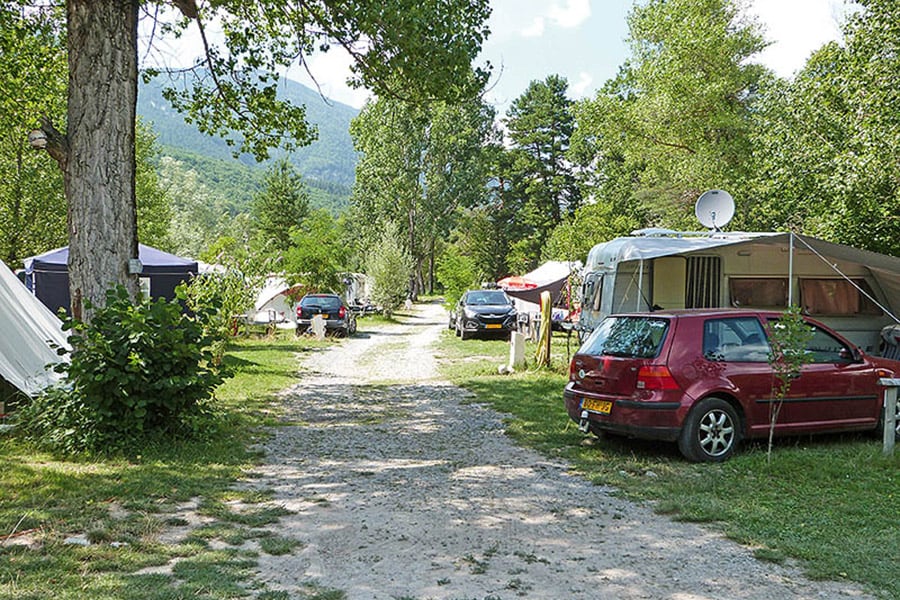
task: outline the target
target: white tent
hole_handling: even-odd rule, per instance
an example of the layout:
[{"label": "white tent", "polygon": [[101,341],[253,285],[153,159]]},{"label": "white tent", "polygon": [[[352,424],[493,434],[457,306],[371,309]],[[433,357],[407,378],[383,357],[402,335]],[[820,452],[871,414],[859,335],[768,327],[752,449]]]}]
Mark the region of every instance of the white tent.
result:
[{"label": "white tent", "polygon": [[0,263],[0,346],[0,375],[17,388],[29,395],[33,396],[59,380],[60,376],[46,367],[64,360],[57,354],[56,347],[69,347],[61,322],[47,307],[34,296],[4,264]]},{"label": "white tent", "polygon": [[258,323],[289,323],[293,325],[296,319],[294,311],[295,305],[292,295],[299,286],[290,286],[285,279],[280,277],[269,276],[263,288],[259,293],[254,305],[254,311],[250,318],[251,322]]}]

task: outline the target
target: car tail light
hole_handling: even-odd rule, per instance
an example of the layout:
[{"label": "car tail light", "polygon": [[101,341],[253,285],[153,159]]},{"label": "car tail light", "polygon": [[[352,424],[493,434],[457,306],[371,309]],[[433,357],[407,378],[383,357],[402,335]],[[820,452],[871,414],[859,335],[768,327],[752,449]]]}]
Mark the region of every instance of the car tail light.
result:
[{"label": "car tail light", "polygon": [[339,310],[338,314],[338,318],[341,319],[345,318],[346,312],[346,308],[342,305]]},{"label": "car tail light", "polygon": [[666,366],[653,365],[643,366],[639,369],[636,387],[639,389],[669,391],[681,389]]},{"label": "car tail light", "polygon": [[576,370],[575,359],[574,358],[570,361],[568,373],[570,381],[574,381],[576,379],[575,374],[576,374]]},{"label": "car tail light", "polygon": [[296,314],[298,318],[301,318],[302,316],[302,307],[298,305],[296,309]]}]

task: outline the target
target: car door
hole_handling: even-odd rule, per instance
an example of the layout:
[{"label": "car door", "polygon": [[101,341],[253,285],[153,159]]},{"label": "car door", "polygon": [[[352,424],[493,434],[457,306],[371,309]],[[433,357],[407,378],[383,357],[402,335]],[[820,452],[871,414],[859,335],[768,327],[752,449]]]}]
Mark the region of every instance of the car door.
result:
[{"label": "car door", "polygon": [[781,411],[779,430],[801,432],[807,430],[834,428],[851,428],[857,426],[873,426],[878,419],[880,407],[880,394],[876,384],[877,378],[874,367],[868,360],[858,358],[849,343],[821,327],[813,326],[812,337],[804,350],[809,363],[802,366],[800,375],[792,380]]},{"label": "car door", "polygon": [[756,315],[746,315],[737,317],[713,318],[705,320],[703,330],[703,359],[706,363],[705,368],[697,368],[700,376],[720,382],[719,387],[737,399],[742,406],[750,436],[761,436],[768,428],[773,379],[773,370],[768,360],[769,347],[762,323]]}]

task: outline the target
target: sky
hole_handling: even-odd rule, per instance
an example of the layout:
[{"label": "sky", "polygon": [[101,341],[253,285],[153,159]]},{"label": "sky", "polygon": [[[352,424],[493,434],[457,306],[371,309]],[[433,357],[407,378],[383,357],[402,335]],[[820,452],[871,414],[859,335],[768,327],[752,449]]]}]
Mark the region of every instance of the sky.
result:
[{"label": "sky", "polygon": [[[615,75],[628,54],[626,17],[635,0],[492,0],[491,35],[484,45],[478,62],[491,61],[493,71],[486,99],[497,107],[499,114],[504,113],[512,101],[524,92],[531,81],[544,79],[550,74],[560,74],[568,79],[570,99],[592,97],[604,83]],[[747,0],[748,10],[763,25],[766,39],[772,43],[757,59],[783,77],[789,77],[802,67],[809,55],[825,43],[840,38],[840,29],[848,10],[847,0]],[[344,83],[348,66],[347,58],[336,50],[311,60],[311,69],[324,95],[359,109],[369,95],[365,90],[351,90]],[[290,77],[309,83],[293,72]]]}]

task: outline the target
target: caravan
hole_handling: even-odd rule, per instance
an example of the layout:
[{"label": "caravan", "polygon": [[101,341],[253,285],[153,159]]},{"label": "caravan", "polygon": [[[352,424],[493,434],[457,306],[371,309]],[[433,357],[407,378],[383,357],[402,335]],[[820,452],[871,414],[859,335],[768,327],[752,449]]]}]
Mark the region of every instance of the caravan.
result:
[{"label": "caravan", "polygon": [[[589,252],[583,274],[579,333],[583,340],[608,314],[665,309],[720,308],[724,307],[781,310],[790,305],[799,305],[804,313],[821,321],[867,352],[876,353],[883,341],[897,345],[895,335],[882,335],[882,329],[900,322],[900,258],[879,254],[794,233],[724,232],[720,230],[734,212],[727,193],[715,190],[726,197],[726,206],[703,204],[705,193],[698,202],[696,213],[701,223],[711,229],[704,232],[682,232],[660,229],[647,229],[595,245]],[[715,221],[716,213],[725,217]]]},{"label": "caravan", "polygon": [[822,321],[868,352],[878,352],[881,328],[898,322],[896,316],[900,310],[900,259],[823,241],[812,237],[789,233],[690,233],[654,230],[644,230],[594,246],[588,255],[582,287],[582,306],[579,329],[584,339],[607,314],[668,309],[727,307],[784,310],[790,303],[799,305],[804,313]]}]

